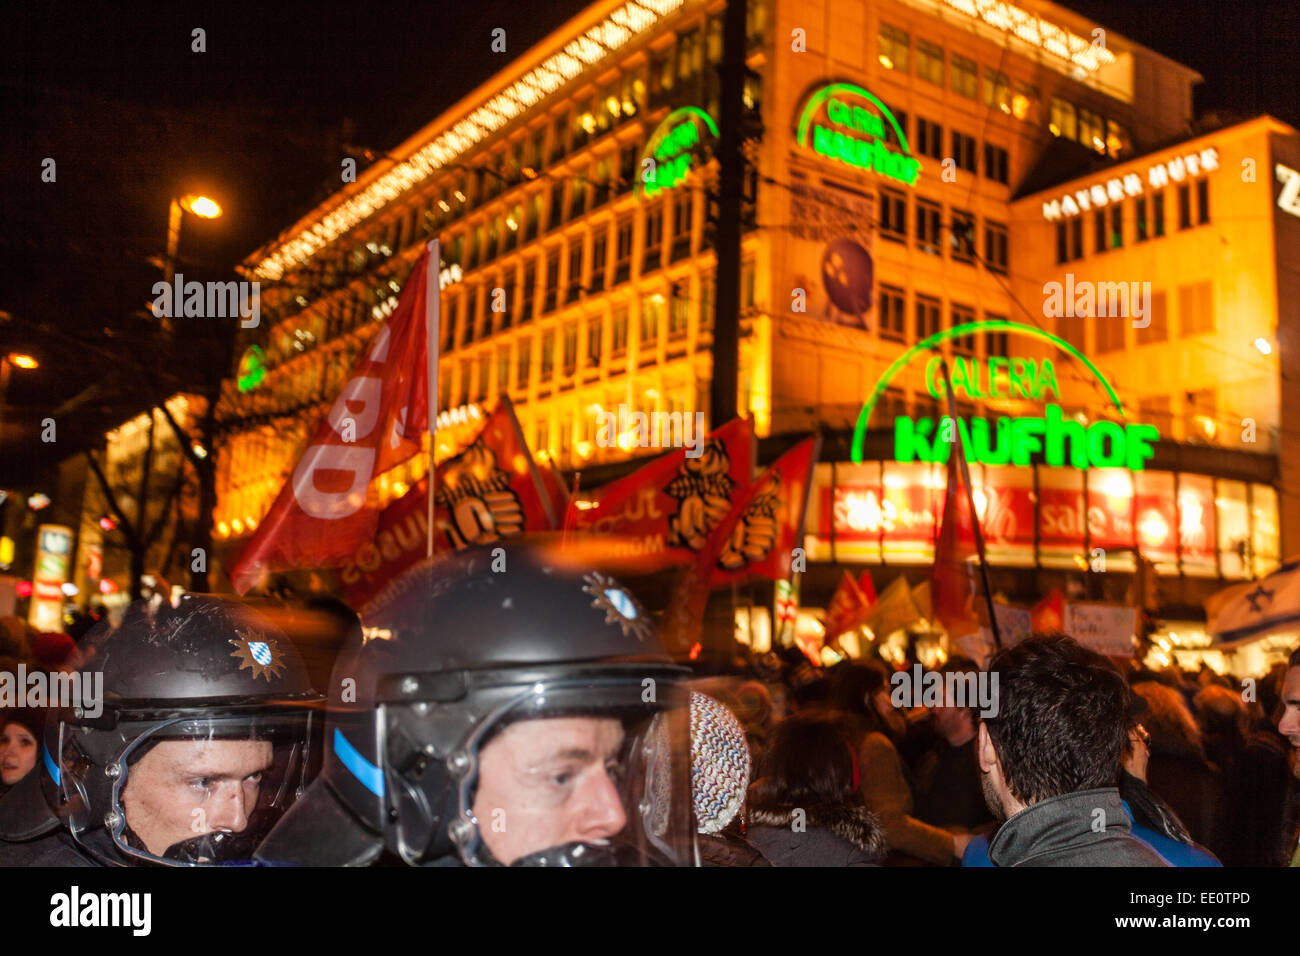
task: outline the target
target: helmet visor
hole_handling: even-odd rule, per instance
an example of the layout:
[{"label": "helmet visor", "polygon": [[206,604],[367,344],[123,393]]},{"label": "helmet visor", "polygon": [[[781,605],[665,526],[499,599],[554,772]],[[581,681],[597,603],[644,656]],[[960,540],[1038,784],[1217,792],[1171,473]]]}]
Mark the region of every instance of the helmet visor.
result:
[{"label": "helmet visor", "polygon": [[308,781],[312,716],[308,712],[270,715],[182,718],[157,723],[136,737],[123,751],[112,793],[112,809],[104,823],[120,852],[146,862],[168,865],[229,865],[250,862],[259,842],[304,789]]},{"label": "helmet visor", "polygon": [[689,705],[686,691],[667,682],[606,676],[577,680],[539,680],[522,689],[515,685],[472,730],[463,747],[449,755],[453,792],[450,835],[464,862],[474,865],[693,865],[695,857],[689,759]]}]

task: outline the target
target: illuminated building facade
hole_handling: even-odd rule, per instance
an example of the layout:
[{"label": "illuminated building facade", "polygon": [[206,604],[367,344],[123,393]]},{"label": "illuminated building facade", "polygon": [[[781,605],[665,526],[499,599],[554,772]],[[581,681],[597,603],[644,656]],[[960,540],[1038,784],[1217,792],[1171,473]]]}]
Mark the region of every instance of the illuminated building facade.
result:
[{"label": "illuminated building facade", "polygon": [[[1093,570],[1134,568],[1131,548],[1156,551],[1156,569],[1178,585],[1168,600],[1184,606],[1200,598],[1185,582],[1260,572],[1300,541],[1300,512],[1270,488],[1286,485],[1284,365],[1286,283],[1281,230],[1291,228],[1272,166],[1300,169],[1294,131],[1268,119],[1193,135],[1193,71],[1052,3],[967,0],[750,0],[745,100],[751,132],[742,264],[739,402],[766,439],[820,428],[829,435],[808,520],[814,562],[925,565],[931,558],[942,464],[897,460],[896,422],[942,424],[927,371],[931,344],[950,361],[964,422],[1059,418],[1068,459],[1096,433],[1098,445],[1080,468],[1054,466],[1027,443],[1024,463],[999,463],[996,443],[976,472],[986,502],[1013,488],[999,527],[1017,529],[992,551],[1013,594],[1042,588],[1041,572]],[[647,413],[707,410],[716,259],[709,222],[724,4],[699,0],[598,2],[474,91],[244,262],[248,276],[263,281],[263,327],[246,333],[239,377],[226,386],[217,539],[236,543],[270,506],[316,416],[323,413],[355,355],[390,310],[423,241],[442,241],[442,327],[439,406],[469,429],[474,406],[503,391],[511,394],[533,451],[570,471],[623,461],[642,450],[597,440],[597,421],[620,406]],[[1087,318],[1047,316],[1044,289],[1070,269],[1078,280],[1151,282],[1155,303],[1150,327],[1118,331]],[[1151,424],[1158,436],[1134,470],[1118,469],[1112,423]],[[1094,507],[1113,515],[1126,488],[1130,504],[1159,499],[1119,531],[1088,528]],[[420,476],[422,462],[383,477],[374,493],[391,498]],[[1091,239],[1098,210],[1126,237],[1112,250]],[[1254,419],[1256,441],[1239,443],[1229,413]],[[850,435],[885,377],[854,456]],[[1254,150],[1257,179],[1239,183],[1241,157]],[[1193,500],[1214,521],[1191,533]],[[805,599],[816,604],[826,583],[811,573]],[[1185,186],[1194,223],[1179,228]],[[1166,235],[1155,235],[1156,202],[1162,202]],[[1157,163],[1168,181],[1158,187],[1147,179]],[[1069,259],[1055,257],[1062,225]]]}]

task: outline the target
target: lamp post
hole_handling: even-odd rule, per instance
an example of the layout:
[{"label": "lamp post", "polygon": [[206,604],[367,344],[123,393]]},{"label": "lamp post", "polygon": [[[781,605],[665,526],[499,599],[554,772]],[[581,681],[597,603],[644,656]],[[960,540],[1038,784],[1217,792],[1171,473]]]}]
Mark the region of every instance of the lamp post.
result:
[{"label": "lamp post", "polygon": [[3,441],[3,415],[7,394],[7,390],[12,368],[16,367],[22,370],[33,370],[39,367],[39,361],[30,354],[11,352],[0,357],[0,441]]},{"label": "lamp post", "polygon": [[175,272],[175,262],[178,254],[180,234],[184,212],[189,212],[201,218],[212,219],[221,217],[223,210],[217,202],[208,197],[190,194],[177,198],[172,198],[169,209],[169,215],[167,249],[164,265],[165,280],[168,286],[173,283]]}]

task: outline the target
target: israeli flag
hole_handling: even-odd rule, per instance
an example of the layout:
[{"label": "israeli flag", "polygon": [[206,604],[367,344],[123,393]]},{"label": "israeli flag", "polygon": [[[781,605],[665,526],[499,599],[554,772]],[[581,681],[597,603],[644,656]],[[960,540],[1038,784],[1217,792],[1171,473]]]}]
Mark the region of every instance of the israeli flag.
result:
[{"label": "israeli flag", "polygon": [[1221,642],[1229,642],[1259,635],[1274,630],[1300,625],[1300,559],[1295,559],[1282,565],[1273,573],[1261,579],[1232,586],[1206,600],[1208,630]]}]

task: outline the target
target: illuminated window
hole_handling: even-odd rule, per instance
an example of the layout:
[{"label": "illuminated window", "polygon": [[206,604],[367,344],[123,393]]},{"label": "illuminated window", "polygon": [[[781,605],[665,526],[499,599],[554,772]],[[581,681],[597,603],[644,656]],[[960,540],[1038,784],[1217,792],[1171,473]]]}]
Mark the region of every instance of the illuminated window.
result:
[{"label": "illuminated window", "polygon": [[623,304],[614,307],[611,324],[611,356],[617,358],[626,354],[628,337],[629,309],[627,305]]},{"label": "illuminated window", "polygon": [[530,384],[531,365],[533,336],[522,336],[517,342],[516,363],[516,389],[526,390]]},{"label": "illuminated window", "polygon": [[902,192],[882,187],[880,191],[880,230],[883,237],[897,241],[904,241],[907,234],[907,198]]},{"label": "illuminated window", "polygon": [[663,322],[665,310],[664,295],[657,293],[641,297],[640,303],[640,337],[639,341],[640,357],[642,361],[653,356]]},{"label": "illuminated window", "polygon": [[905,73],[909,72],[910,37],[908,33],[900,29],[883,23],[880,28],[878,60],[883,67]]},{"label": "illuminated window", "polygon": [[500,288],[503,292],[502,301],[504,312],[499,315],[497,330],[510,328],[513,322],[513,317],[516,304],[517,290],[515,269],[511,267],[504,270]]},{"label": "illuminated window", "polygon": [[701,277],[700,283],[700,304],[699,327],[701,334],[707,333],[712,329],[715,316],[715,280],[712,274]]},{"label": "illuminated window", "polygon": [[958,168],[974,173],[977,173],[976,146],[976,141],[974,137],[961,133],[956,130],[950,130],[952,155]]},{"label": "illuminated window", "polygon": [[651,272],[659,268],[662,263],[662,251],[664,206],[662,200],[654,203],[646,209],[644,223],[644,253],[642,267],[642,275]]},{"label": "illuminated window", "polygon": [[568,378],[576,372],[578,349],[578,321],[571,321],[565,324],[563,331],[563,375]]},{"label": "illuminated window", "polygon": [[550,382],[553,377],[556,340],[556,331],[552,329],[544,333],[541,340],[541,349],[539,379],[540,383],[544,385]]},{"label": "illuminated window", "polygon": [[1247,487],[1245,482],[1218,479],[1215,500],[1217,519],[1219,560],[1222,576],[1226,578],[1244,578],[1247,574],[1250,541]]},{"label": "illuminated window", "polygon": [[1078,121],[1078,140],[1081,144],[1100,152],[1105,152],[1105,134],[1104,121],[1100,115],[1081,107],[1077,109]]},{"label": "illuminated window", "polygon": [[1008,231],[1006,225],[986,220],[984,228],[984,266],[991,271],[1005,274],[1008,270],[1009,265],[1008,252]]},{"label": "illuminated window", "polygon": [[583,239],[579,237],[571,240],[569,244],[567,262],[567,281],[565,297],[565,302],[569,303],[577,300],[582,287],[581,280],[581,271],[583,247]]},{"label": "illuminated window", "polygon": [[496,354],[496,375],[495,388],[498,393],[506,392],[509,388],[510,356],[510,347],[506,345],[498,348]]},{"label": "illuminated window", "polygon": [[1030,122],[1037,122],[1038,105],[1041,99],[1041,95],[1038,86],[1022,83],[1017,81],[1014,85],[1014,93],[1011,100],[1011,112],[1016,118]]},{"label": "illuminated window", "polygon": [[631,192],[639,175],[638,164],[640,149],[640,144],[636,142],[623,144],[619,152],[619,180],[620,194]]},{"label": "illuminated window", "polygon": [[918,199],[916,203],[916,245],[919,250],[931,255],[941,255],[940,239],[942,212],[940,205],[923,199]]},{"label": "illuminated window", "polygon": [[471,394],[471,379],[473,367],[470,359],[463,359],[459,365],[459,386],[460,401],[456,404],[464,405],[469,403]]},{"label": "illuminated window", "polygon": [[974,100],[978,99],[978,69],[976,63],[953,53],[951,60],[951,89],[956,93],[967,98]]},{"label": "illuminated window", "polygon": [[617,222],[615,272],[614,286],[627,281],[630,275],[630,266],[632,257],[634,220],[630,215],[626,215]]},{"label": "illuminated window", "polygon": [[597,226],[592,239],[591,271],[589,281],[589,289],[594,293],[602,291],[605,287],[607,252],[608,228],[605,223]]},{"label": "illuminated window", "polygon": [[989,143],[984,144],[984,174],[986,178],[1004,185],[1009,184],[1009,155],[1007,150]]},{"label": "illuminated window", "polygon": [[1166,341],[1168,337],[1168,299],[1166,290],[1153,292],[1150,302],[1149,324],[1144,327],[1140,326],[1136,329],[1136,342],[1140,345]]},{"label": "illuminated window", "polygon": [[1050,105],[1049,131],[1054,135],[1073,140],[1078,140],[1078,121],[1074,105],[1068,101],[1054,96]]},{"label": "illuminated window", "polygon": [[523,242],[528,242],[537,237],[543,220],[545,197],[543,192],[538,191],[529,196],[526,215],[522,230],[523,234]]},{"label": "illuminated window", "polygon": [[689,294],[689,280],[683,279],[672,283],[670,290],[670,306],[668,316],[668,336],[670,340],[680,339],[686,336],[689,326],[690,299]]},{"label": "illuminated window", "polygon": [[553,118],[551,129],[551,149],[549,162],[554,163],[563,158],[567,152],[567,135],[570,123],[568,114],[562,113]]},{"label": "illuminated window", "polygon": [[905,294],[903,289],[882,285],[880,289],[879,302],[879,334],[881,338],[899,342],[905,341]]},{"label": "illuminated window", "polygon": [[531,321],[534,316],[536,293],[536,271],[537,263],[536,259],[530,257],[524,262],[522,297],[520,312],[520,324]]},{"label": "illuminated window", "polygon": [[987,106],[1000,110],[1009,115],[1011,111],[1011,102],[1009,81],[1006,74],[984,68],[984,101]]},{"label": "illuminated window", "polygon": [[544,314],[551,312],[557,307],[560,269],[560,250],[557,246],[546,252],[546,282],[542,312]]},{"label": "illuminated window", "polygon": [[592,316],[587,321],[587,354],[586,363],[589,368],[599,367],[602,362],[602,348],[603,316]]},{"label": "illuminated window", "polygon": [[586,211],[588,187],[587,178],[581,174],[570,177],[569,191],[570,201],[568,219],[571,221],[581,217]]},{"label": "illuminated window", "polygon": [[1215,319],[1213,307],[1213,284],[1208,280],[1177,287],[1180,335],[1185,336],[1213,332],[1215,328]]},{"label": "illuminated window", "polygon": [[579,102],[575,110],[571,115],[572,119],[570,129],[570,151],[576,151],[587,143],[591,135],[595,132],[596,124],[592,99],[588,97]]},{"label": "illuminated window", "polygon": [[445,301],[445,318],[443,332],[443,351],[450,351],[456,348],[458,344],[457,337],[458,315],[460,310],[461,296],[448,296]]},{"label": "illuminated window", "polygon": [[914,330],[917,341],[921,341],[940,331],[941,304],[939,300],[926,296],[916,295],[914,314],[915,323]]},{"label": "illuminated window", "polygon": [[679,38],[677,45],[677,80],[682,83],[690,81],[700,73],[703,65],[703,41],[698,28],[684,32]]},{"label": "illuminated window", "polygon": [[611,196],[614,165],[615,160],[613,154],[607,154],[595,162],[592,168],[592,177],[593,196],[591,206],[593,210],[598,208],[605,204]]},{"label": "illuminated window", "polygon": [[681,189],[673,200],[673,240],[671,250],[672,262],[689,256],[693,221],[694,194],[690,189]]},{"label": "illuminated window", "polygon": [[538,420],[535,425],[534,432],[534,445],[533,450],[534,454],[539,456],[544,453],[549,455],[549,421],[543,418]]},{"label": "illuminated window", "polygon": [[562,224],[564,211],[564,194],[565,184],[564,180],[557,180],[552,185],[550,193],[549,216],[547,227],[544,231],[548,232]]},{"label": "illuminated window", "polygon": [[479,400],[485,400],[489,394],[490,386],[489,377],[491,370],[492,353],[485,349],[478,355],[477,370],[477,396]]},{"label": "illuminated window", "polygon": [[922,40],[918,40],[917,49],[917,76],[935,85],[942,87],[944,83],[944,50],[940,47]]}]

